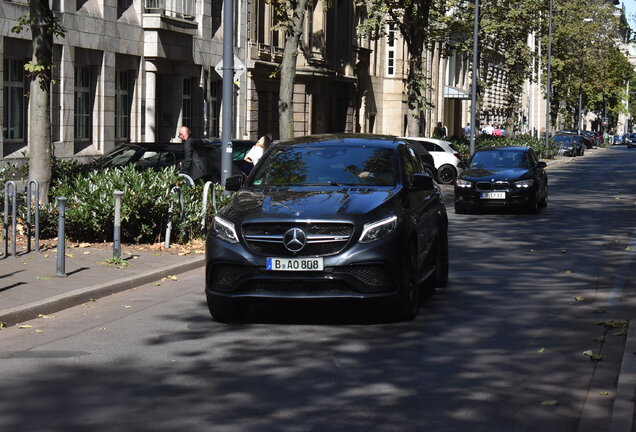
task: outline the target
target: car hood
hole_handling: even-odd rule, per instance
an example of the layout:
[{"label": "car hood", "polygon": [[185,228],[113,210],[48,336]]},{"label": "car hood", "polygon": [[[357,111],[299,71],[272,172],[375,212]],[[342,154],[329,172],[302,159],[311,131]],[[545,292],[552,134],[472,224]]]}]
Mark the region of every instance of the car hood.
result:
[{"label": "car hood", "polygon": [[236,223],[246,220],[273,219],[348,219],[353,215],[368,214],[388,205],[396,196],[400,189],[339,188],[332,190],[315,190],[303,188],[293,189],[245,189],[236,193],[230,204],[223,209],[222,215]]},{"label": "car hood", "polygon": [[480,169],[467,169],[463,171],[460,177],[463,179],[467,179],[475,181],[489,181],[493,180],[498,181],[505,181],[514,180],[522,177],[529,173],[529,170],[524,168],[513,168],[497,170]]}]

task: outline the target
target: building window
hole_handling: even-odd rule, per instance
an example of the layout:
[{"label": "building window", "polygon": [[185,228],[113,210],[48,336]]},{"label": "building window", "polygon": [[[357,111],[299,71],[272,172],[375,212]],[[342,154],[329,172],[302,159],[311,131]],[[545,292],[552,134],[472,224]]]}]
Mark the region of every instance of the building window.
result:
[{"label": "building window", "polygon": [[387,77],[391,77],[395,76],[395,23],[392,22],[387,24],[387,66],[386,73]]},{"label": "building window", "polygon": [[25,101],[24,96],[25,92],[24,71],[23,67],[24,62],[12,59],[4,59],[4,95],[3,100],[4,104],[3,119],[3,138],[9,140],[19,140],[24,139],[25,133]]},{"label": "building window", "polygon": [[221,101],[219,95],[219,88],[222,82],[212,80],[210,84],[210,136],[215,137],[219,137],[220,135],[219,120],[221,108]]},{"label": "building window", "polygon": [[183,79],[182,104],[182,125],[187,126],[191,128],[191,112],[192,103],[191,97],[192,93],[191,84],[192,79],[188,78]]},{"label": "building window", "polygon": [[75,87],[74,126],[74,136],[76,141],[86,141],[90,140],[91,134],[91,95],[90,86],[91,80],[90,67],[82,66],[77,66],[75,69]]},{"label": "building window", "polygon": [[127,140],[129,136],[129,75],[127,71],[116,71],[115,94],[115,136],[116,140]]}]

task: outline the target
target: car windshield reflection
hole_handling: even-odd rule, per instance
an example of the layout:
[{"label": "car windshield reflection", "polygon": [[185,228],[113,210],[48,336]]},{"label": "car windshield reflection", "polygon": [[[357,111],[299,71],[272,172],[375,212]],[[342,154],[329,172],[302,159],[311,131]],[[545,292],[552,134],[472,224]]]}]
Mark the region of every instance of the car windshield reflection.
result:
[{"label": "car windshield reflection", "polygon": [[505,168],[523,168],[528,169],[530,165],[526,152],[522,151],[514,151],[506,150],[498,151],[482,151],[474,154],[470,164],[470,169],[486,169],[495,170]]},{"label": "car windshield reflection", "polygon": [[299,145],[274,148],[258,167],[257,171],[251,181],[251,186],[322,186],[326,185],[337,186],[394,186],[396,182],[395,156],[392,149],[368,147],[307,147]]}]

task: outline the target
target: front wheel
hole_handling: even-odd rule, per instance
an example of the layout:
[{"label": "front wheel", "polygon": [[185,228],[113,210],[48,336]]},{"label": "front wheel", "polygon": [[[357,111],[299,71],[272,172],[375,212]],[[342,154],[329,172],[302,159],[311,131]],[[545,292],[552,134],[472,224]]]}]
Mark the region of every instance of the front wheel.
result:
[{"label": "front wheel", "polygon": [[446,164],[438,167],[438,179],[439,183],[444,184],[451,184],[455,181],[457,174],[456,169],[452,165]]},{"label": "front wheel", "polygon": [[403,267],[401,284],[400,297],[397,301],[397,315],[399,319],[407,321],[415,319],[419,313],[420,294],[417,279],[417,250],[414,243],[411,243],[408,249],[407,258]]}]

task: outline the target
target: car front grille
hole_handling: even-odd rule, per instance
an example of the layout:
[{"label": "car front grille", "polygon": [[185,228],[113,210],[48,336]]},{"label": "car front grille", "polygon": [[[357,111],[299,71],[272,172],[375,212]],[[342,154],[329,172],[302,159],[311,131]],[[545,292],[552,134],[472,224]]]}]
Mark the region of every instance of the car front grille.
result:
[{"label": "car front grille", "polygon": [[504,191],[510,189],[510,182],[498,181],[496,182],[478,182],[476,185],[476,189],[479,191]]},{"label": "car front grille", "polygon": [[[339,223],[250,223],[242,226],[242,233],[246,243],[251,252],[261,255],[276,256],[323,256],[339,253],[348,243],[353,233],[353,224]],[[284,234],[292,228],[300,228],[306,235],[306,244],[300,250],[294,253],[287,248],[284,243]]]},{"label": "car front grille", "polygon": [[345,282],[329,280],[313,281],[296,281],[298,280],[282,281],[278,281],[255,281],[239,290],[238,293],[243,292],[267,294],[296,294],[300,295],[323,294],[342,294],[351,293],[351,289]]}]

